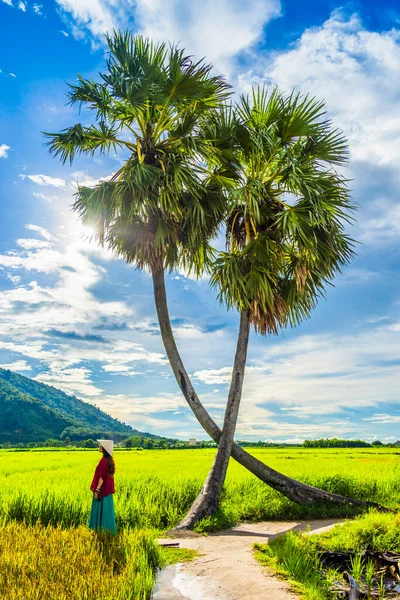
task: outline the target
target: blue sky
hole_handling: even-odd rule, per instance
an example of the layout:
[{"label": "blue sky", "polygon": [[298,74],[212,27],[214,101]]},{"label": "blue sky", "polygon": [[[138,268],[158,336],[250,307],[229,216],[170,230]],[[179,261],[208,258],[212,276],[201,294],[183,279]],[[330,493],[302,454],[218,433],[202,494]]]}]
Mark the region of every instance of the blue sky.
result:
[{"label": "blue sky", "polygon": [[[272,0],[192,0],[138,0],[131,2],[102,0],[42,2],[0,0],[0,26],[3,51],[0,60],[0,365],[78,395],[137,428],[174,437],[205,437],[182,399],[167,363],[158,331],[149,275],[135,271],[88,241],[86,233],[69,210],[77,182],[89,184],[116,171],[119,157],[79,158],[70,168],[49,157],[41,131],[57,131],[89,116],[65,106],[66,82],[74,82],[77,73],[95,78],[104,64],[103,32],[119,26],[159,39],[181,42],[196,57],[206,56],[240,93],[261,81],[280,85],[282,90],[298,89],[326,99],[329,114],[350,140],[350,162],[345,171],[359,207],[351,235],[360,241],[357,258],[343,272],[307,322],[274,338],[251,336],[243,399],[237,433],[237,439],[302,440],[306,438],[341,436],[390,441],[400,438],[400,313],[399,254],[400,222],[399,183],[400,141],[400,13],[396,2],[351,2]],[[206,280],[196,281],[176,272],[167,281],[170,310],[179,347],[200,396],[218,423],[222,418],[238,326],[238,316],[219,305]]]}]

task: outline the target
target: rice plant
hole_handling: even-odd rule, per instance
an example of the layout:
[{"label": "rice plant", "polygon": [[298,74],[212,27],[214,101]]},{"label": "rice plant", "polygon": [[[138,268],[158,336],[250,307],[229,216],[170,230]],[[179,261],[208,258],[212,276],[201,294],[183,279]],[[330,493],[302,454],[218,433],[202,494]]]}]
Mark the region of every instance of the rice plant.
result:
[{"label": "rice plant", "polygon": [[155,570],[162,560],[160,551],[154,540],[154,534],[147,531],[124,531],[115,537],[105,535],[99,536],[83,527],[66,530],[59,527],[45,526],[38,524],[30,528],[20,523],[9,523],[0,529],[0,597],[4,600],[72,600],[104,600],[111,598],[118,600],[149,600],[153,586]]},{"label": "rice plant", "polygon": [[[33,525],[39,520],[43,524],[61,525],[65,527],[75,527],[88,521],[91,497],[89,485],[98,456],[95,452],[82,451],[48,452],[12,452],[0,451],[0,517]],[[115,503],[118,528],[152,528],[162,530],[170,529],[181,519],[196,496],[212,462],[215,450],[188,450],[120,451],[116,453],[117,466]],[[312,485],[353,497],[370,499],[392,507],[400,504],[400,467],[397,453],[390,450],[347,450],[257,449],[252,452],[274,468]],[[306,507],[295,504],[251,475],[232,460],[218,513],[199,525],[200,530],[211,530],[229,526],[240,520],[252,521],[349,516],[355,513],[354,509],[326,505]]]}]

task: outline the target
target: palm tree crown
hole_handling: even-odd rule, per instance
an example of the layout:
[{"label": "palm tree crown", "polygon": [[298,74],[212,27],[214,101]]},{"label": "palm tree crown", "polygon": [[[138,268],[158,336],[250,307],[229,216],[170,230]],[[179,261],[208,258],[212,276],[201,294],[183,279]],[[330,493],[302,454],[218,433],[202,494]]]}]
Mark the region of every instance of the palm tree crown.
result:
[{"label": "palm tree crown", "polygon": [[165,267],[172,268],[186,256],[182,249],[191,247],[188,260],[201,268],[209,249],[207,241],[215,232],[225,209],[218,172],[215,168],[205,177],[203,164],[206,157],[214,151],[201,130],[209,117],[229,95],[229,86],[222,77],[211,75],[211,66],[201,61],[195,62],[178,47],[154,44],[148,40],[125,33],[115,33],[106,39],[110,50],[105,73],[100,73],[101,83],[79,77],[78,84],[70,85],[69,102],[90,108],[95,113],[95,124],[85,127],[79,123],[58,133],[48,133],[50,151],[64,162],[72,162],[77,154],[106,153],[118,149],[127,151],[127,160],[109,181],[102,181],[94,187],[79,186],[74,207],[83,222],[94,226],[99,240],[139,268],[161,261]]},{"label": "palm tree crown", "polygon": [[309,315],[328,282],[353,255],[353,241],[345,234],[344,226],[353,208],[344,179],[334,170],[334,166],[344,164],[347,157],[346,141],[325,116],[324,103],[293,93],[287,96],[278,91],[260,87],[253,90],[251,100],[243,96],[236,108],[237,119],[234,158],[237,183],[229,198],[229,209],[226,225],[227,252],[220,253],[214,265],[211,283],[219,289],[219,298],[229,306],[250,311],[252,324],[261,334],[272,333],[289,324],[294,326]]}]

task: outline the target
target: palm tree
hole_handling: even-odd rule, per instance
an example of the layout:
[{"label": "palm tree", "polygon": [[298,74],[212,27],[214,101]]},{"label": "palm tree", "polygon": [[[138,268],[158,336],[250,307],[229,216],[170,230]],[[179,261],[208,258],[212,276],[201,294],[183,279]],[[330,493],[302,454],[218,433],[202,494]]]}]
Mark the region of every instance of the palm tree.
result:
[{"label": "palm tree", "polygon": [[215,512],[228,467],[241,399],[250,326],[261,335],[274,334],[287,325],[295,326],[310,315],[325,287],[353,255],[353,243],[344,230],[344,223],[349,220],[353,208],[345,182],[332,167],[345,163],[347,155],[346,141],[325,116],[324,103],[295,93],[285,96],[275,89],[271,92],[266,88],[253,89],[251,101],[243,96],[237,109],[238,123],[235,156],[238,169],[235,188],[229,195],[230,208],[226,222],[227,251],[219,254],[213,266],[212,285],[219,290],[219,299],[230,308],[236,308],[240,313],[239,336],[222,432],[215,460],[200,493],[178,528],[192,528],[196,521]]},{"label": "palm tree", "polygon": [[94,187],[79,186],[73,207],[84,224],[90,224],[98,241],[139,269],[148,268],[153,278],[156,304],[166,351],[175,375],[190,405],[201,422],[209,427],[216,426],[200,402],[191,385],[176,347],[170,324],[165,290],[164,271],[181,265],[201,271],[210,260],[211,252],[208,242],[215,234],[226,210],[226,201],[221,189],[230,180],[226,168],[207,171],[204,166],[206,159],[219,152],[222,156],[227,145],[222,138],[209,142],[203,132],[212,133],[212,127],[204,128],[229,94],[229,86],[221,76],[212,76],[210,65],[193,61],[181,49],[151,42],[127,33],[116,33],[106,37],[110,52],[106,71],[100,74],[102,83],[78,77],[78,83],[69,86],[69,103],[83,105],[95,112],[95,124],[85,127],[79,123],[58,133],[45,133],[52,154],[72,163],[77,154],[93,155],[96,151],[106,154],[113,150],[126,151],[127,159],[109,181],[102,181]]},{"label": "palm tree", "polygon": [[[231,109],[219,111],[205,125],[205,137],[215,150],[208,153],[209,169],[217,167],[220,183],[228,188],[238,182],[230,197],[230,209],[227,213],[227,239],[231,252],[220,256],[213,264],[213,283],[220,288],[220,299],[240,310],[239,333],[223,431],[215,423],[203,406],[186,371],[177,347],[170,322],[163,273],[153,274],[155,301],[162,339],[174,374],[185,398],[200,424],[220,448],[201,492],[187,515],[176,529],[191,528],[200,517],[215,511],[223,484],[230,453],[234,459],[265,483],[295,502],[302,504],[329,503],[341,506],[371,506],[382,508],[378,504],[334,494],[297,481],[274,470],[232,442],[238,413],[245,366],[250,320],[261,333],[275,333],[289,322],[293,326],[309,315],[323,289],[324,284],[352,257],[351,241],[342,232],[341,219],[348,220],[346,212],[352,209],[343,180],[334,173],[320,173],[319,190],[316,178],[310,179],[313,169],[319,172],[318,160],[332,164],[344,162],[346,154],[345,142],[337,132],[330,129],[330,123],[326,120],[306,137],[304,121],[311,118],[313,107],[315,121],[323,115],[323,103],[312,102],[306,115],[307,99],[293,96],[280,99],[281,115],[270,114],[270,136],[275,132],[275,148],[270,150],[270,175],[275,158],[275,177],[264,182],[264,195],[260,194],[255,210],[259,203],[262,214],[257,218],[258,232],[253,234],[255,222],[248,214],[249,196],[255,199],[255,192],[262,187],[254,170],[258,159],[261,179],[261,165],[266,161],[255,152],[260,146],[260,138],[268,139],[268,129],[257,132],[257,125],[244,116],[251,112],[254,120],[262,105],[267,103],[267,92],[259,90],[253,108],[243,99],[239,123]],[[308,208],[299,195],[292,212],[287,195],[297,190],[298,195],[303,191],[304,200],[319,201],[320,209],[324,208],[323,196],[336,209],[330,220],[331,227],[336,223],[336,233],[324,224],[321,215],[319,230],[311,214],[296,225],[297,214]],[[268,223],[268,203],[273,191],[281,201],[280,228],[284,223],[287,231],[282,230],[281,246],[290,250],[284,261],[275,243],[276,255],[270,251],[266,234],[271,228]],[[319,245],[312,250],[321,263],[307,264],[304,237],[313,235],[320,238]],[[274,291],[269,278],[272,264],[283,289],[276,282]],[[275,90],[268,102],[270,112],[280,96]],[[302,131],[302,140],[295,146],[296,131],[294,126],[297,118],[297,131]],[[265,275],[259,278],[259,298],[256,285],[252,297],[251,288],[258,275]],[[279,145],[286,149],[286,163],[280,156]],[[292,244],[298,226],[299,248]],[[310,196],[309,183],[314,181],[314,196]],[[266,303],[263,316],[261,299],[264,295]],[[268,292],[268,285],[274,297],[272,304]],[[251,224],[250,235],[243,245]],[[286,306],[281,304],[286,295]],[[300,274],[307,266],[308,272]],[[228,279],[230,268],[232,279]],[[271,236],[270,245],[275,241]]]},{"label": "palm tree", "polygon": [[[95,124],[86,127],[79,123],[58,133],[48,133],[50,152],[71,164],[77,154],[93,155],[96,151],[106,154],[116,149],[127,154],[125,162],[112,178],[93,187],[79,187],[73,207],[83,221],[95,228],[97,239],[137,268],[148,268],[152,274],[156,307],[164,346],[178,384],[184,396],[199,422],[212,439],[218,443],[222,432],[201,403],[186,371],[175,342],[170,322],[165,288],[164,271],[182,264],[199,272],[210,265],[213,255],[209,243],[227,211],[225,190],[232,186],[239,175],[232,143],[234,132],[246,136],[244,127],[238,127],[229,112],[220,110],[220,105],[227,97],[230,89],[222,77],[212,76],[210,65],[194,62],[176,47],[167,48],[164,44],[156,45],[140,37],[114,32],[113,36],[106,36],[110,51],[106,73],[101,73],[101,83],[79,77],[77,84],[70,86],[69,103],[83,105],[95,112]],[[342,504],[352,500],[307,486],[275,471],[234,444],[232,448],[232,456],[263,481],[297,502],[331,501]],[[233,194],[230,201],[230,215],[235,205]],[[243,356],[238,356],[242,370]]]}]

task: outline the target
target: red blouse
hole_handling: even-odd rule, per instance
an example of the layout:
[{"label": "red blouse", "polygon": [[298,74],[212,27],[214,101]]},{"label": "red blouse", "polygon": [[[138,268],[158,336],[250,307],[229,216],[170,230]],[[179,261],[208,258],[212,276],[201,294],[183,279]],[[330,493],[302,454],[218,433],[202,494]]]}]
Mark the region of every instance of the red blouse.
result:
[{"label": "red blouse", "polygon": [[109,495],[114,493],[114,478],[110,476],[109,471],[107,459],[103,456],[97,466],[95,470],[94,476],[90,488],[93,493],[97,487],[100,478],[104,479],[101,488],[100,497],[102,498]]}]

